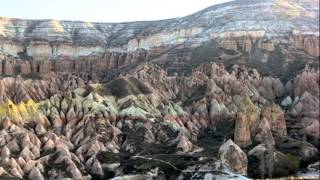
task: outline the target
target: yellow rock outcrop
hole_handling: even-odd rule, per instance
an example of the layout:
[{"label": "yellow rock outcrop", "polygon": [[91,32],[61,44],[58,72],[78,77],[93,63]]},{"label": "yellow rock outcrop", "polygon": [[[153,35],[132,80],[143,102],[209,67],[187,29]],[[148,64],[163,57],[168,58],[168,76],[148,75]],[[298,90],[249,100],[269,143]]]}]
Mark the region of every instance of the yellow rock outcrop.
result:
[{"label": "yellow rock outcrop", "polygon": [[250,128],[251,130],[256,126],[258,121],[260,117],[260,112],[261,112],[260,108],[255,105],[251,100],[250,97],[246,96],[242,101],[241,107],[240,107],[242,110],[246,115],[248,119],[250,124]]},{"label": "yellow rock outcrop", "polygon": [[1,119],[6,118],[8,118],[13,122],[18,124],[26,122],[30,120],[36,114],[37,110],[37,106],[35,102],[31,99],[25,102],[21,102],[17,104],[15,104],[10,100],[0,105],[0,115]]}]

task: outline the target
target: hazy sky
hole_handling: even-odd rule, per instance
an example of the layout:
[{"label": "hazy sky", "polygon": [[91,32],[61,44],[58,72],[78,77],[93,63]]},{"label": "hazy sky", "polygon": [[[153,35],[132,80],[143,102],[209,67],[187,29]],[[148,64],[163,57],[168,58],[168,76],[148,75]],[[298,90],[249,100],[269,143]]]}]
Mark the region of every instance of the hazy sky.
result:
[{"label": "hazy sky", "polygon": [[97,21],[100,22],[119,22],[145,20],[153,20],[177,17],[188,15],[202,9],[215,4],[226,2],[232,0],[0,0],[0,16],[21,18],[34,19],[47,19],[70,20]]}]

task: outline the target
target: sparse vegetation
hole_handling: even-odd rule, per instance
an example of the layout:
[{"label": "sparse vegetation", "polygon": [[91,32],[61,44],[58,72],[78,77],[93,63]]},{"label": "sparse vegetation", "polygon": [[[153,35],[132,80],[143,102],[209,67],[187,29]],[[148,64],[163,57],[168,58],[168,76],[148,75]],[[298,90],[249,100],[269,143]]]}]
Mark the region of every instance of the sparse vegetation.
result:
[{"label": "sparse vegetation", "polygon": [[287,164],[288,170],[290,174],[295,173],[299,168],[299,164],[300,162],[298,157],[293,155],[289,153],[287,155],[286,153],[285,159],[288,163]]}]

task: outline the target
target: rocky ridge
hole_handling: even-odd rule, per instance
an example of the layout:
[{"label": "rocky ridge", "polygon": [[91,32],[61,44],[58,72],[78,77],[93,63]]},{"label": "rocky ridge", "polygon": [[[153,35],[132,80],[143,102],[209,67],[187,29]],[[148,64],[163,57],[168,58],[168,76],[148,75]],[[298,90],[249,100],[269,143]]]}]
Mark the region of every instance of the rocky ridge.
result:
[{"label": "rocky ridge", "polygon": [[213,6],[191,15],[184,17],[159,21],[120,23],[100,23],[48,20],[28,20],[5,18],[0,18],[0,46],[1,74],[9,75],[20,74],[40,74],[50,71],[81,72],[95,73],[111,69],[118,69],[122,67],[129,67],[135,64],[148,61],[158,64],[170,73],[191,74],[192,69],[202,63],[211,61],[228,64],[242,63],[257,69],[264,74],[269,73],[287,80],[293,78],[298,70],[302,70],[306,63],[316,64],[319,56],[319,4],[317,0],[302,1],[298,0],[282,1],[276,0],[260,1],[237,0],[219,5]]},{"label": "rocky ridge", "polygon": [[296,174],[300,170],[317,167],[315,161],[319,161],[319,37],[319,1],[309,0],[280,1],[276,0],[258,1],[239,0],[211,7],[185,17],[159,21],[123,23],[99,23],[47,20],[25,20],[0,17],[0,178],[40,179],[168,179],[253,178],[282,177]]},{"label": "rocky ridge", "polygon": [[[305,110],[296,110],[299,103],[317,103],[317,90],[309,92],[309,86],[319,87],[317,79],[310,79],[301,86],[300,82],[306,77],[318,78],[319,71],[307,69],[294,79],[290,87],[271,77],[263,77],[255,70],[235,65],[229,73],[222,64],[202,64],[188,77],[169,76],[160,67],[149,64],[142,65],[105,84],[79,83],[42,99],[41,92],[45,88],[39,88],[38,97],[28,96],[16,100],[15,103],[33,101],[36,116],[27,121],[19,110],[20,117],[11,116],[13,112],[3,109],[1,124],[1,159],[2,175],[35,179],[56,179],[67,177],[75,179],[110,178],[116,176],[138,174],[148,176],[153,173],[166,178],[173,176],[188,177],[187,169],[195,165],[210,163],[208,172],[216,172],[216,157],[226,164],[224,172],[232,172],[261,178],[261,171],[250,165],[256,163],[261,164],[261,151],[267,156],[270,149],[278,153],[273,159],[282,162],[276,167],[282,167],[283,171],[270,170],[271,176],[285,176],[298,171],[293,167],[287,167],[286,162],[296,161],[301,164],[311,162],[318,156],[318,145],[317,126],[319,111],[312,107],[306,109],[314,112],[302,119]],[[305,136],[313,145],[305,141],[293,139],[287,133],[291,125],[285,122],[288,114],[298,123],[306,121],[310,123],[301,123]],[[298,99],[287,109],[274,103],[276,98],[285,99],[286,95]],[[203,145],[202,133],[210,129],[215,139],[211,141],[211,149]],[[32,93],[27,85],[22,84],[21,90]],[[74,80],[69,75],[64,82],[68,84]],[[4,82],[11,80],[13,78],[4,78]],[[232,138],[234,143],[230,140],[225,142],[228,138]],[[265,152],[261,146],[267,147]],[[256,149],[251,147],[259,144]],[[231,131],[225,130],[229,126]],[[296,150],[289,149],[296,146]],[[247,154],[248,149],[253,149]],[[292,115],[295,109],[296,115]]]}]

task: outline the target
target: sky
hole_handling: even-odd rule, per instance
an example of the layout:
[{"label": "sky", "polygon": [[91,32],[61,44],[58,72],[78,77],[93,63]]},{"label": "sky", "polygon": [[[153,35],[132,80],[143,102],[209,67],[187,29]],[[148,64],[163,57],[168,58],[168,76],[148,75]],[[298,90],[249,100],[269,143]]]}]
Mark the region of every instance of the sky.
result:
[{"label": "sky", "polygon": [[155,20],[165,19],[184,16],[188,15],[213,5],[230,1],[232,0],[0,0],[0,16],[15,18],[34,19],[46,19],[69,20],[76,20],[98,22],[125,22],[132,21]]}]

